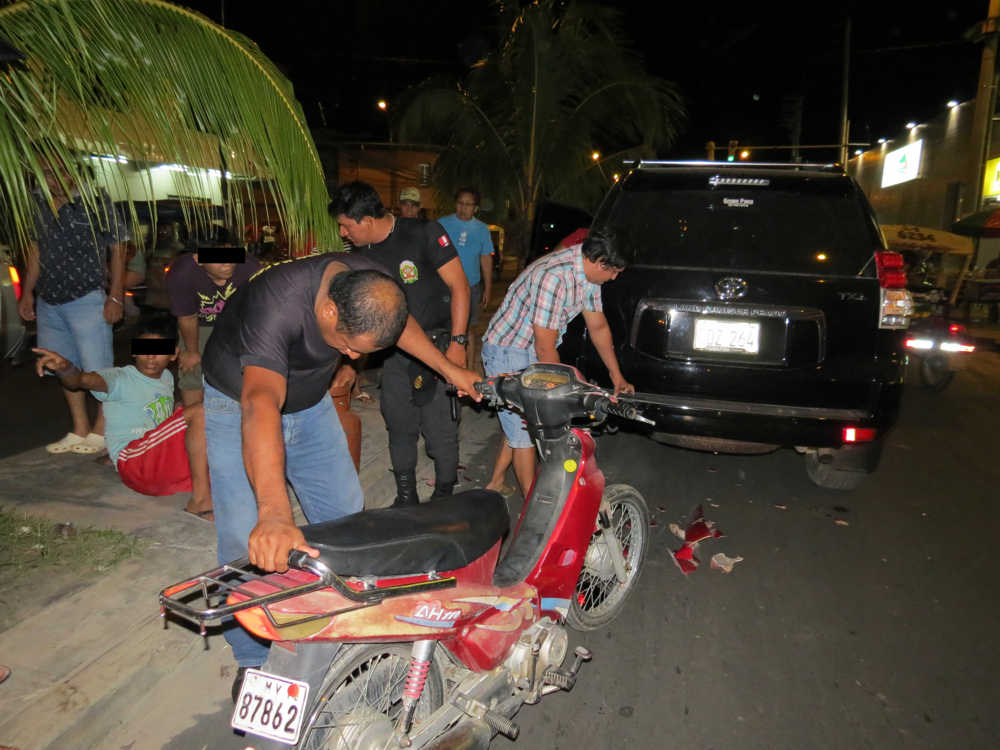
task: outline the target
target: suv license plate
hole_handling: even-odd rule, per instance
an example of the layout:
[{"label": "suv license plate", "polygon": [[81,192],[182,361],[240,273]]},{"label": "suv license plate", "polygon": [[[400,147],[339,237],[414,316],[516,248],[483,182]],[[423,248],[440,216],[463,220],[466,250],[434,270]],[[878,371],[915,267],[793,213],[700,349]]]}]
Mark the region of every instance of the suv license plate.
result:
[{"label": "suv license plate", "polygon": [[309,684],[250,669],[246,673],[231,721],[232,728],[292,745],[297,743],[307,703]]},{"label": "suv license plate", "polygon": [[759,322],[737,321],[726,321],[704,318],[700,318],[695,321],[693,346],[695,350],[715,352],[757,354],[759,350],[759,340],[760,326]]}]

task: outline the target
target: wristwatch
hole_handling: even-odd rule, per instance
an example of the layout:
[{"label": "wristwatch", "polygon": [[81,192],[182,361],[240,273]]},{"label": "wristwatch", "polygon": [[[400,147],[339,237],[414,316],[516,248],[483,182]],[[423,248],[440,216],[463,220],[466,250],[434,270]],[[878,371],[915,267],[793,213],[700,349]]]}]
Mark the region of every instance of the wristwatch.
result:
[{"label": "wristwatch", "polygon": [[450,341],[458,344],[462,346],[468,346],[468,336],[465,334],[461,334],[457,335],[450,335]]}]

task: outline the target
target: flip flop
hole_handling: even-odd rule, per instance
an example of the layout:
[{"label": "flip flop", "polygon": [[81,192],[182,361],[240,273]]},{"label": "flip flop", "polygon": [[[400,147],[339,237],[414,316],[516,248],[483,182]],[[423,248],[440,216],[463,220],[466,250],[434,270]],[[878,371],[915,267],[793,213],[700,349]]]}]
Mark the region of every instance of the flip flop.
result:
[{"label": "flip flop", "polygon": [[11,669],[6,666],[0,665],[0,683],[2,683],[7,679],[8,679],[11,674]]},{"label": "flip flop", "polygon": [[186,508],[182,509],[187,513],[207,522],[214,523],[214,509],[209,509],[201,511],[192,511]]}]

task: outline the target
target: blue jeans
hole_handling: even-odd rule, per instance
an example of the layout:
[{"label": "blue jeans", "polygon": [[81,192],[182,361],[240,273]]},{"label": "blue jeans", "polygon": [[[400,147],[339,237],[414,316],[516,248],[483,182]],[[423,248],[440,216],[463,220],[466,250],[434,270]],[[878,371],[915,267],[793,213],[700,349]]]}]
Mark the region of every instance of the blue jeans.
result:
[{"label": "blue jeans", "polygon": [[[498,346],[484,343],[482,347],[482,357],[485,375],[489,377],[504,373],[519,372],[538,360],[534,346],[524,349]],[[498,410],[498,417],[508,443],[513,448],[532,448],[534,444],[526,428],[522,414],[506,409]]]},{"label": "blue jeans", "polygon": [[114,367],[112,326],[105,321],[104,314],[105,293],[99,288],[79,298],[57,305],[49,304],[39,297],[36,304],[37,336],[38,347],[57,352],[85,372]]},{"label": "blue jeans", "polygon": [[[363,509],[363,494],[341,425],[328,393],[314,406],[298,412],[282,415],[286,475],[293,488],[308,522],[317,523],[336,519]],[[204,406],[207,447],[220,564],[246,556],[249,536],[257,522],[256,498],[246,474],[242,453],[241,408],[238,403],[205,382]],[[269,644],[254,637],[234,622],[224,633],[239,666],[259,667],[267,658]]]}]

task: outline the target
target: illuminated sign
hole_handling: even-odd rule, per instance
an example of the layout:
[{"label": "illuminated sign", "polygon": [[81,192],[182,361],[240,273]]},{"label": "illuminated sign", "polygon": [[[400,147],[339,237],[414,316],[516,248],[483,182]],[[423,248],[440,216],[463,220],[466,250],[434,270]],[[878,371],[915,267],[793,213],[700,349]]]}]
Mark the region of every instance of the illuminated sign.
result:
[{"label": "illuminated sign", "polygon": [[983,196],[988,197],[1000,195],[1000,157],[987,161],[984,175]]},{"label": "illuminated sign", "polygon": [[913,179],[919,176],[922,147],[922,139],[901,148],[887,153],[884,158],[881,187],[886,187],[902,183]]}]

